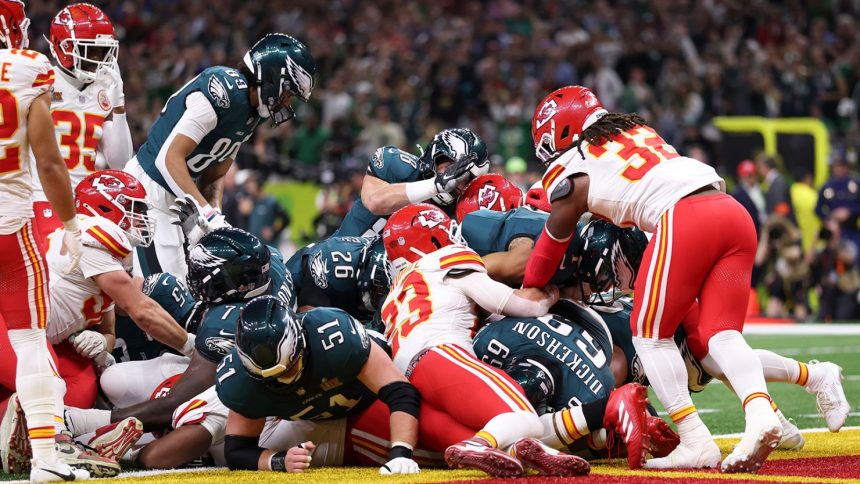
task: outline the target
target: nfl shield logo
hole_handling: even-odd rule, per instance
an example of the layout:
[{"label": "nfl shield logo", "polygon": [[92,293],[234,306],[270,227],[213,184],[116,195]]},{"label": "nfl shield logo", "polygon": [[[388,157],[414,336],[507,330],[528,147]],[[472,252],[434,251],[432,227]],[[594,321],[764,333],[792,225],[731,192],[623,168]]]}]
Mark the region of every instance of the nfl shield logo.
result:
[{"label": "nfl shield logo", "polygon": [[43,211],[43,217],[46,218],[50,218],[53,216],[53,212],[51,208],[44,208]]}]

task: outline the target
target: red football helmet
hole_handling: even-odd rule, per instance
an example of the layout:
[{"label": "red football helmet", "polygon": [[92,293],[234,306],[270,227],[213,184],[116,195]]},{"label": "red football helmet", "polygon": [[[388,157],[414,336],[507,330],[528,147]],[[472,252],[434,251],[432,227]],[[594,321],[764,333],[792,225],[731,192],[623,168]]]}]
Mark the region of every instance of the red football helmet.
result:
[{"label": "red football helmet", "polygon": [[535,111],[532,122],[532,134],[537,157],[546,165],[575,142],[583,131],[607,113],[605,109],[590,89],[580,86],[568,86],[554,91],[542,100]]},{"label": "red football helmet", "polygon": [[390,216],[383,230],[383,241],[387,255],[396,272],[409,264],[417,261],[422,257],[443,247],[450,245],[463,243],[460,233],[459,225],[442,211],[439,207],[425,203],[418,203],[409,205],[400,209]]},{"label": "red football helmet", "polygon": [[552,207],[546,192],[541,185],[539,181],[533,187],[529,189],[525,196],[524,205],[534,208],[534,209],[546,212],[551,212]]},{"label": "red football helmet", "polygon": [[31,21],[26,16],[24,9],[24,3],[20,0],[0,0],[0,40],[5,44],[5,48],[14,49],[26,49],[29,43],[27,31]]},{"label": "red football helmet", "polygon": [[457,222],[461,222],[467,214],[480,209],[486,209],[504,212],[521,206],[523,196],[521,190],[501,175],[494,173],[490,173],[479,176],[469,183],[464,192],[459,198],[456,209]]},{"label": "red football helmet", "polygon": [[142,184],[133,176],[125,172],[116,170],[102,170],[91,174],[79,183],[75,190],[76,210],[79,214],[100,216],[110,220],[120,227],[127,234],[132,245],[145,247],[151,244],[154,231],[154,225],[147,213],[148,207],[146,200],[146,192]]},{"label": "red football helmet", "polygon": [[103,11],[92,5],[85,3],[78,3],[67,6],[56,15],[51,24],[49,41],[51,53],[60,67],[65,71],[79,80],[86,83],[94,81],[99,67],[113,65],[117,62],[118,42],[115,38],[113,25]]}]

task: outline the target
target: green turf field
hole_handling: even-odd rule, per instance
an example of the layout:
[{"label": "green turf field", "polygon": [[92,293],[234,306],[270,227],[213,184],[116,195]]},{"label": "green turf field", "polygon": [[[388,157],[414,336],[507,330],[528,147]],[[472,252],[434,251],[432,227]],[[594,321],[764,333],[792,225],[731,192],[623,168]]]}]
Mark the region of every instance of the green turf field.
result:
[{"label": "green turf field", "polygon": [[[769,349],[785,356],[806,362],[812,359],[832,361],[842,366],[845,379],[843,383],[846,395],[853,408],[860,400],[860,336],[771,336],[747,335],[747,340],[753,348]],[[710,385],[704,392],[694,395],[694,401],[701,413],[704,420],[715,435],[743,432],[744,423],[738,398],[719,382]],[[769,388],[774,398],[787,417],[793,418],[801,429],[825,427],[823,419],[818,416],[814,397],[798,386],[785,384],[771,384]],[[846,426],[860,426],[860,411],[849,416]],[[331,479],[336,480],[339,475],[337,469],[325,470],[334,474],[319,477],[324,481]],[[451,478],[472,478],[477,477],[463,471],[451,475]],[[12,476],[0,473],[0,480],[19,479],[26,477],[20,475]],[[162,480],[183,480],[178,476],[162,476]],[[439,480],[438,475],[427,473],[422,477]],[[651,399],[657,409],[662,410],[652,392]],[[185,476],[190,481],[196,481],[193,475]],[[219,482],[219,478],[208,482]]]},{"label": "green turf field", "polygon": [[[746,339],[753,348],[771,350],[784,356],[807,362],[812,359],[835,362],[842,367],[844,379],[843,384],[846,395],[853,408],[860,402],[860,336],[777,336],[747,335]],[[715,381],[704,391],[693,396],[694,402],[701,413],[704,421],[715,435],[743,432],[744,422],[738,398],[722,384]],[[814,396],[807,393],[804,389],[794,385],[775,383],[768,386],[775,401],[786,416],[795,420],[800,429],[825,427],[824,420],[818,415]],[[852,413],[845,426],[860,426],[860,412]],[[650,397],[652,402],[660,411],[662,409],[652,391]]]}]

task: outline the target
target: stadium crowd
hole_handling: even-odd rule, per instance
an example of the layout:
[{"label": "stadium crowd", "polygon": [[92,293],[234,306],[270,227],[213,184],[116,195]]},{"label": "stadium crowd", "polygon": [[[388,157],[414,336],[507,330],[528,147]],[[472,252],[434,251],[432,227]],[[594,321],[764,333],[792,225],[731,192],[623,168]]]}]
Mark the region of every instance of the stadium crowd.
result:
[{"label": "stadium crowd", "polygon": [[[715,166],[723,176],[743,186],[739,174],[724,166],[717,148],[719,133],[710,122],[714,116],[816,117],[828,124],[837,160],[850,171],[856,170],[860,132],[857,107],[860,101],[860,9],[855,2],[619,1],[441,1],[317,2],[310,0],[264,2],[225,1],[212,9],[206,1],[149,1],[111,0],[100,4],[116,25],[122,44],[119,60],[126,79],[127,108],[135,147],[139,146],[170,94],[209,65],[236,65],[248,45],[266,31],[285,31],[312,43],[319,68],[316,91],[310,104],[299,106],[299,119],[272,129],[265,125],[243,149],[236,161],[241,168],[256,170],[250,185],[273,174],[320,182],[324,187],[316,202],[320,214],[314,238],[331,234],[356,197],[367,162],[375,147],[390,144],[405,148],[425,143],[444,126],[461,125],[475,129],[487,142],[494,166],[524,188],[540,177],[529,132],[532,109],[543,93],[559,85],[582,84],[591,87],[610,111],[638,112],[681,152]],[[860,317],[860,274],[854,266],[859,240],[843,240],[846,231],[856,231],[860,201],[835,212],[822,188],[814,218],[780,217],[754,193],[759,225],[778,229],[763,231],[757,280],[768,294],[763,315],[826,320]],[[29,5],[36,50],[48,51],[41,34],[63,2],[52,0]],[[243,178],[235,192],[242,196],[230,217],[247,217],[249,196]],[[749,192],[770,187],[763,168],[759,179],[746,175]],[[252,229],[273,236],[285,226],[282,213],[276,226]],[[795,179],[790,192],[806,193],[810,183]],[[860,197],[846,185],[836,200]],[[846,303],[831,303],[834,289]],[[269,203],[264,219],[275,219]],[[809,301],[811,288],[821,301]],[[813,234],[828,242],[813,244]]]}]

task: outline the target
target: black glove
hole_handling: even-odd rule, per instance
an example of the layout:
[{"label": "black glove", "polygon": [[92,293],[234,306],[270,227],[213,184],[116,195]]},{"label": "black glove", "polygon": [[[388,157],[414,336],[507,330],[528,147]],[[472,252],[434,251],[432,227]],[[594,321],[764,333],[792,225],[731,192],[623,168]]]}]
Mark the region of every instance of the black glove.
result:
[{"label": "black glove", "polygon": [[474,177],[471,171],[474,165],[474,156],[467,156],[457,160],[448,167],[441,173],[437,173],[435,180],[436,187],[439,193],[449,193],[458,187],[462,186],[471,181]]}]

